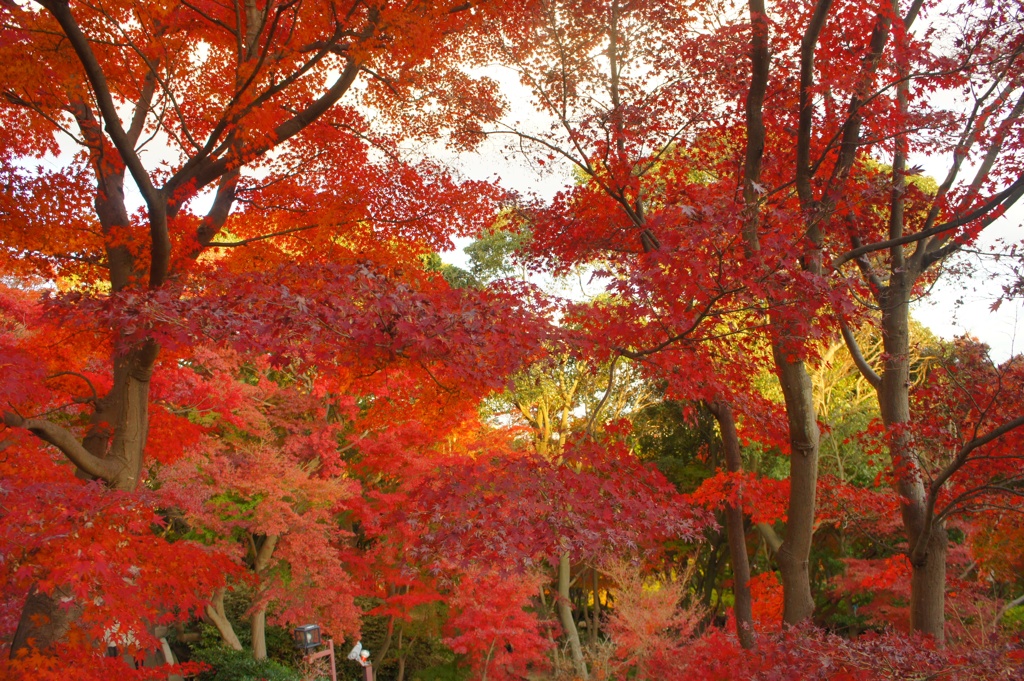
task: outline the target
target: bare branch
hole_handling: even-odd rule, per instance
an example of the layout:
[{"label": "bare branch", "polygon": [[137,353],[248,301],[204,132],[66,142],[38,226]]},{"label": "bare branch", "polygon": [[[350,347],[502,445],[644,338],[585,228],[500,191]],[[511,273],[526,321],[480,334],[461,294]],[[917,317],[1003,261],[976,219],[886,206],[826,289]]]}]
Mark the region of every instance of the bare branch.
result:
[{"label": "bare branch", "polygon": [[842,335],[853,360],[858,369],[864,377],[876,390],[880,388],[881,384],[881,378],[867,362],[852,331],[847,323],[843,320],[840,321]]},{"label": "bare branch", "polygon": [[92,400],[95,404],[99,400],[97,392],[92,382],[85,376],[79,373],[71,371],[63,371],[65,372],[60,372],[47,376],[47,380],[63,376],[74,376],[81,379],[87,383],[93,395]]}]

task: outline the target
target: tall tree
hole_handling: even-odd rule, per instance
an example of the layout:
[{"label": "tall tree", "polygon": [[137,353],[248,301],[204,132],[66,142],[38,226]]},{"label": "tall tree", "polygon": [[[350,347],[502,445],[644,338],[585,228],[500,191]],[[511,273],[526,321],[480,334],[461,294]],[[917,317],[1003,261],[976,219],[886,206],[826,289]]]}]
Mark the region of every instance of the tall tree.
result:
[{"label": "tall tree", "polygon": [[[403,163],[397,145],[404,136],[435,136],[443,127],[457,144],[470,141],[451,114],[461,101],[447,94],[457,89],[481,107],[495,106],[488,86],[467,79],[458,68],[459,49],[489,14],[459,2],[397,6],[390,3],[204,2],[187,3],[105,2],[100,5],[54,0],[32,5],[9,3],[2,6],[4,68],[0,81],[4,117],[18,123],[17,136],[4,145],[1,253],[3,272],[37,282],[58,281],[68,294],[51,311],[74,326],[102,308],[106,313],[107,381],[73,422],[4,408],[4,425],[23,429],[62,452],[83,475],[125,492],[138,488],[151,453],[151,387],[160,354],[193,342],[202,314],[187,305],[224,275],[275,269],[292,289],[331,290],[335,299],[352,278],[332,279],[302,268],[336,260],[363,261],[363,280],[400,279],[407,255],[444,248],[452,234],[475,224],[494,194],[483,186],[466,194],[435,165]],[[290,312],[309,313],[303,293],[295,293],[291,309],[259,323],[263,343],[288,326]],[[374,108],[391,135],[374,128],[358,110],[359,103]],[[27,157],[57,157],[58,171],[30,167]],[[240,289],[253,294],[268,281],[252,275]],[[436,107],[403,107],[421,97],[436,97]],[[213,318],[224,321],[231,313],[214,304]],[[377,330],[395,331],[393,318]],[[234,309],[252,310],[252,298]]]},{"label": "tall tree", "polygon": [[[933,514],[935,498],[945,481],[933,480],[929,488],[921,461],[928,456],[907,430],[912,418],[910,391],[912,385],[909,307],[915,292],[932,280],[939,266],[973,241],[1024,194],[1024,119],[1024,82],[1021,78],[1020,8],[1015,4],[996,4],[983,9],[964,4],[952,15],[929,3],[915,2],[884,20],[885,33],[892,32],[891,46],[882,60],[883,73],[852,105],[843,133],[841,154],[853,157],[877,146],[876,139],[890,138],[891,170],[867,163],[851,175],[850,189],[859,197],[847,210],[844,221],[848,250],[835,258],[833,267],[855,262],[866,290],[880,310],[884,352],[878,371],[865,361],[853,335],[844,327],[844,336],[861,371],[876,390],[881,414],[889,433],[888,446],[894,468],[898,471],[897,488],[905,501],[902,511],[912,572],[911,619],[913,628],[943,639],[946,548],[947,539],[942,516]],[[911,165],[916,155],[948,153],[949,167],[937,188],[914,180],[922,168]],[[957,36],[952,55],[924,43],[921,37],[939,30]],[[931,90],[967,93],[952,110],[926,96]],[[870,97],[884,97],[888,116],[859,125],[871,107]],[[977,430],[978,445],[1001,432],[995,427],[988,436]],[[1006,426],[1018,422],[1017,415],[1006,415]],[[883,31],[881,13],[877,33]],[[965,453],[976,447],[965,443]]]},{"label": "tall tree", "polygon": [[[569,162],[582,180],[531,215],[531,251],[558,272],[586,262],[608,276],[615,303],[588,313],[591,327],[609,350],[669,370],[661,377],[678,384],[677,396],[723,402],[744,391],[728,387],[731,380],[741,384],[753,374],[737,363],[714,364],[713,357],[726,344],[754,343],[743,335],[771,323],[775,358],[791,427],[793,500],[779,559],[786,588],[786,621],[806,620],[813,608],[808,567],[817,474],[818,435],[808,376],[801,357],[807,333],[801,326],[821,302],[804,291],[779,292],[774,285],[783,262],[797,255],[781,236],[763,248],[756,203],[761,164],[753,141],[745,180],[736,177],[738,99],[744,96],[749,80],[719,65],[751,49],[732,24],[718,32],[702,24],[704,8],[680,3],[608,1],[577,10],[552,1],[535,18],[536,30],[525,37],[502,36],[494,50],[515,71],[551,124],[533,130],[498,122],[489,133],[515,135],[542,165],[559,160]],[[767,23],[759,19],[754,26],[755,53],[767,52]],[[757,356],[748,348],[729,350],[731,357]],[[705,379],[715,371],[727,379],[717,385]],[[748,183],[737,203],[736,183]],[[729,406],[739,413],[749,402]]]},{"label": "tall tree", "polygon": [[[14,153],[37,155],[57,151],[56,135],[79,146],[72,162],[58,173],[27,171],[12,154],[4,160],[8,203],[3,239],[6,270],[26,275],[76,277],[85,293],[109,292],[114,307],[124,306],[127,292],[154,291],[213,276],[210,266],[220,260],[197,257],[284,235],[303,235],[288,243],[307,254],[313,246],[330,250],[341,234],[354,243],[370,243],[390,231],[442,245],[463,213],[449,208],[425,208],[415,189],[431,182],[394,158],[394,144],[377,137],[353,107],[338,105],[361,73],[377,74],[364,99],[390,113],[423,84],[417,66],[430,59],[432,74],[444,80],[458,76],[441,46],[479,22],[479,14],[453,4],[397,8],[359,3],[309,6],[301,3],[190,4],[108,3],[104,7],[44,1],[42,11],[12,4],[3,6],[11,60],[29,55],[39,68],[5,71],[4,110],[27,125]],[[24,427],[58,448],[86,474],[125,490],[137,486],[146,445],[148,384],[160,348],[152,338],[132,339],[113,356],[114,387],[99,399],[88,432],[81,440],[53,422],[5,417],[9,425]],[[38,207],[54,194],[66,194],[61,215]],[[368,138],[392,156],[380,164],[370,161]],[[142,209],[133,215],[131,183],[140,194]],[[166,152],[145,153],[156,140],[166,145]],[[83,171],[95,179],[92,189],[82,185]],[[328,187],[327,177],[341,179]]]},{"label": "tall tree", "polygon": [[[855,260],[882,309],[887,379],[864,372],[880,391],[883,419],[893,425],[907,421],[909,300],[914,286],[925,270],[942,260],[1016,201],[1024,188],[1019,173],[1019,40],[1009,38],[1015,7],[964,8],[959,20],[932,3],[838,3],[822,0],[809,8],[784,3],[772,9],[775,28],[770,36],[764,4],[751,3],[753,60],[746,115],[747,152],[744,188],[746,205],[756,212],[762,234],[787,214],[799,218],[802,228],[796,238],[799,269],[789,266],[784,291],[802,290],[822,303],[828,255],[836,253],[832,268]],[[922,551],[915,558],[916,582],[940,583],[944,567],[941,528],[925,528],[912,509],[921,495],[912,475],[902,482],[908,532]],[[792,353],[776,352],[791,418],[803,423],[808,461],[817,454],[817,436],[810,382],[799,365],[790,381],[785,378]],[[933,199],[913,205],[915,190],[906,179],[915,172],[907,163],[910,152],[952,154],[954,166]],[[927,598],[916,597],[914,628],[941,637],[941,609]],[[962,89],[978,93],[971,112],[960,114],[929,93]],[[893,158],[891,180],[866,186],[863,177],[878,166],[871,155]],[[976,178],[957,190],[956,180],[967,155],[981,147]],[[770,55],[785,45],[795,45],[799,37],[797,69]],[[788,336],[807,339],[810,317],[790,317]],[[950,30],[960,36],[951,51],[928,40],[927,35]],[[889,251],[891,267],[886,283],[868,254]],[[902,469],[905,445],[894,435],[891,453]],[[852,307],[844,296],[833,296],[833,305],[842,318]],[[799,83],[796,98],[774,85],[786,82]],[[813,494],[802,502],[802,514],[813,507]],[[905,259],[903,249],[913,244],[916,255]],[[851,351],[859,366],[867,369],[859,351]],[[930,537],[922,544],[916,539],[923,530]],[[886,207],[877,198],[885,194],[890,198]]]}]

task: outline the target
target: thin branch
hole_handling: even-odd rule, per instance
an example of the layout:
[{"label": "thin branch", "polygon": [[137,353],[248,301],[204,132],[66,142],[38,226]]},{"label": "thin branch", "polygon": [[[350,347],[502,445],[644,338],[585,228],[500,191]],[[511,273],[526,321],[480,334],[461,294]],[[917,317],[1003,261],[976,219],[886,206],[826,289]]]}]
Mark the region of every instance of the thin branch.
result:
[{"label": "thin branch", "polygon": [[[245,245],[251,243],[312,229],[322,226],[318,223],[314,223],[289,229],[232,242],[212,242],[207,245],[210,247],[235,247]],[[351,221],[351,224],[357,223],[359,221]],[[341,224],[350,224],[348,223],[338,223]]]},{"label": "thin branch", "polygon": [[[895,245],[900,245],[914,242],[970,223],[986,215],[1002,204],[1009,206],[1016,202],[1024,193],[1024,174],[1003,190],[992,196],[989,201],[967,214],[961,217],[936,226],[930,229],[897,238],[865,245],[848,251],[834,260],[832,265],[836,270],[842,265],[862,255],[889,248]],[[986,226],[996,218],[991,216],[986,220]]]},{"label": "thin branch", "polygon": [[105,124],[104,128],[131,174],[149,209],[151,247],[150,286],[161,285],[168,275],[171,246],[166,221],[166,206],[161,192],[155,188],[135,149],[132,141],[122,126],[104,71],[91,48],[89,41],[78,25],[67,3],[56,0],[41,0],[41,4],[50,11],[61,27],[76,53],[90,83]]},{"label": "thin branch", "polygon": [[634,360],[642,360],[647,356],[658,352],[680,341],[684,340],[697,330],[703,320],[712,315],[711,311],[716,303],[730,294],[740,292],[742,288],[723,290],[711,298],[686,330],[672,336],[652,347],[644,350],[632,351],[622,347],[612,347],[618,354]]},{"label": "thin branch", "polygon": [[1014,599],[1005,603],[993,619],[992,626],[997,627],[1006,613],[1011,609],[1019,605],[1024,604],[1024,594]]},{"label": "thin branch", "polygon": [[856,366],[864,377],[876,390],[880,388],[881,384],[881,377],[877,374],[866,360],[852,331],[845,320],[841,320],[840,323],[842,334],[847,347]]},{"label": "thin branch", "polygon": [[[919,555],[926,544],[936,520],[942,517],[957,501],[957,498],[949,503],[943,513],[936,516],[935,508],[941,489],[951,476],[961,469],[967,461],[971,452],[995,440],[1013,430],[1024,425],[1024,416],[1020,416],[990,431],[981,437],[975,437],[964,445],[953,459],[932,481],[929,486],[925,512],[925,527],[913,548],[912,556]],[[978,489],[992,488],[992,486],[984,486]],[[958,499],[964,499],[963,494]]]},{"label": "thin branch", "polygon": [[92,382],[85,376],[79,373],[71,371],[66,371],[62,372],[59,372],[46,377],[47,381],[48,380],[63,376],[74,376],[80,378],[87,383],[93,395],[92,400],[95,404],[99,400],[97,392]]},{"label": "thin branch", "polygon": [[608,384],[604,394],[599,402],[596,406],[587,427],[587,431],[593,434],[593,430],[597,420],[598,416],[605,405],[612,391],[614,384],[616,366],[618,361],[622,355],[616,355],[612,360],[609,369]]},{"label": "thin branch", "polygon": [[219,158],[203,168],[182,169],[169,184],[181,185],[194,177],[196,189],[204,187],[219,177],[242,158],[253,158],[261,156],[274,147],[295,136],[320,117],[340,100],[355,80],[360,71],[360,64],[352,59],[346,66],[332,86],[322,95],[292,117],[275,128],[273,132],[250,146],[244,148],[238,153]]}]

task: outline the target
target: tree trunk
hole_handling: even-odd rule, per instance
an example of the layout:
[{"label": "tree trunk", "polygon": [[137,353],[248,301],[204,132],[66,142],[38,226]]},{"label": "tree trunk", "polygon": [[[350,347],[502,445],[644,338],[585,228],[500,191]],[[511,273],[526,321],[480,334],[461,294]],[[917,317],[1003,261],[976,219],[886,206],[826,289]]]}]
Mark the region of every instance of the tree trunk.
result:
[{"label": "tree trunk", "polygon": [[[738,502],[735,506],[727,504],[725,510],[726,526],[734,578],[734,611],[738,638],[743,648],[750,649],[755,646],[752,612],[752,600],[749,588],[750,574],[749,559],[746,546],[746,536],[742,504]],[[731,407],[728,403],[719,401],[709,404],[709,408],[718,421],[722,435],[723,447],[728,471],[735,473],[742,471],[742,461],[737,432]]]},{"label": "tree trunk", "polygon": [[783,618],[788,625],[800,623],[813,615],[814,603],[810,585],[810,552],[814,528],[817,476],[820,436],[814,405],[812,382],[802,359],[791,360],[778,343],[773,343],[773,354],[785,400],[789,429],[791,452],[790,492],[785,537],[777,555],[783,586],[784,609]]},{"label": "tree trunk", "polygon": [[558,567],[558,599],[557,606],[561,622],[571,653],[576,674],[585,680],[589,678],[587,668],[583,658],[581,645],[572,612],[571,603],[569,596],[570,574],[570,557],[567,552],[560,556]]},{"label": "tree trunk", "polygon": [[20,619],[11,644],[10,656],[13,660],[19,651],[30,646],[39,650],[47,649],[65,636],[71,625],[81,615],[82,607],[74,603],[71,607],[62,607],[62,600],[71,601],[71,597],[59,588],[55,588],[53,596],[40,591],[33,584],[23,607]]},{"label": "tree trunk", "polygon": [[256,611],[252,614],[251,621],[252,647],[254,660],[263,660],[267,658],[266,634],[266,606],[265,604],[258,607]]},{"label": "tree trunk", "polygon": [[933,526],[923,560],[912,563],[911,594],[911,629],[934,637],[939,644],[944,643],[944,621],[946,574],[947,534],[944,527]]},{"label": "tree trunk", "polygon": [[[73,462],[105,473],[104,481],[113,489],[131,491],[137,487],[141,474],[148,427],[148,399],[151,373],[158,349],[155,343],[148,342],[114,359],[114,384],[111,390],[97,405],[94,426],[82,444],[63,428],[37,419],[15,421],[15,425],[24,425],[34,434],[61,449]],[[55,598],[33,588],[26,601],[11,648],[11,655],[30,644],[37,649],[44,650],[63,637],[81,609],[80,607],[62,607],[58,600],[71,599],[60,595],[66,592],[60,587],[55,588]],[[68,442],[52,437],[52,427],[68,437]],[[113,425],[112,440],[108,440],[110,432],[101,422],[108,422]],[[80,465],[75,474],[81,476],[85,473]]]},{"label": "tree trunk", "polygon": [[[266,535],[261,538],[252,537],[252,545],[254,552],[254,571],[261,582],[264,574],[269,566],[277,544],[279,540],[279,535]],[[254,658],[258,660],[266,659],[267,655],[265,632],[266,626],[266,615],[267,603],[263,601],[253,613],[251,619],[252,645]]]},{"label": "tree trunk", "polygon": [[896,487],[902,499],[901,513],[908,544],[908,557],[912,568],[911,591],[911,629],[934,637],[940,644],[944,642],[944,606],[947,536],[944,526],[928,515],[927,492],[917,462],[913,441],[906,428],[910,421],[909,389],[910,383],[909,318],[909,300],[915,276],[913,272],[895,272],[881,297],[884,360],[878,394],[881,417],[889,432],[889,450],[894,469],[900,472]]},{"label": "tree trunk", "polygon": [[396,681],[404,681],[405,676],[407,652],[403,649],[400,649],[398,656],[398,668],[397,672]]},{"label": "tree trunk", "polygon": [[150,380],[159,347],[152,340],[147,342],[114,360],[114,385],[104,401],[109,412],[115,417],[112,423],[114,427],[113,438],[104,457],[120,463],[120,472],[107,482],[113,489],[132,491],[139,485],[144,461],[143,457],[148,435],[148,415]]},{"label": "tree trunk", "polygon": [[219,589],[211,601],[206,607],[205,614],[218,630],[221,635],[223,642],[232,649],[239,651],[244,650],[237,635],[233,630],[231,623],[227,618],[224,609],[224,589]]}]

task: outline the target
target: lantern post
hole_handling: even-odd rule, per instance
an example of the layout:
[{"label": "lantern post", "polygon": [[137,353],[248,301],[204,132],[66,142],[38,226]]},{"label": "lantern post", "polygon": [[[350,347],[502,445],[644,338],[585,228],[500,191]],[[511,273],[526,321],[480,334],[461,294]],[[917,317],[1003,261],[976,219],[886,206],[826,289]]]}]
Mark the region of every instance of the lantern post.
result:
[{"label": "lantern post", "polygon": [[310,624],[296,627],[293,633],[294,640],[296,648],[305,652],[305,658],[309,663],[319,658],[330,656],[331,681],[337,681],[336,665],[333,642],[332,638],[326,641],[326,649],[315,653],[311,651],[323,644],[319,625]]}]

